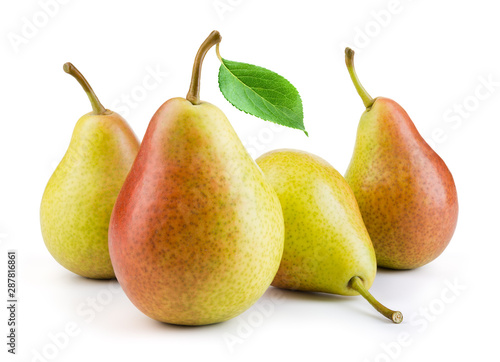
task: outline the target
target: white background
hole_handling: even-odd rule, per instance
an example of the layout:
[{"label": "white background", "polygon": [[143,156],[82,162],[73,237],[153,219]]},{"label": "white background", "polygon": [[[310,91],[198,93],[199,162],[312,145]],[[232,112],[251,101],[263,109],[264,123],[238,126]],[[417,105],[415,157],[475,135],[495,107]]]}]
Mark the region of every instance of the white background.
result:
[{"label": "white background", "polygon": [[[66,0],[43,10],[48,0],[2,1],[0,11],[0,89],[1,109],[0,132],[0,213],[1,269],[5,271],[7,249],[19,250],[19,354],[14,358],[6,353],[6,308],[0,308],[1,360],[26,361],[154,361],[235,360],[435,361],[492,360],[486,356],[498,356],[498,324],[499,192],[498,181],[500,77],[499,8],[493,1],[433,1],[429,0],[325,1],[208,0],[202,1],[96,1]],[[348,45],[357,49],[356,69],[370,95],[392,97],[405,108],[424,137],[433,145],[455,175],[460,205],[459,225],[449,246],[439,258],[418,270],[399,272],[380,270],[371,291],[382,302],[405,313],[405,322],[395,326],[378,315],[361,297],[344,297],[283,291],[271,287],[261,300],[241,316],[222,324],[193,328],[165,325],[147,318],[131,304],[115,282],[99,282],[77,277],[57,264],[45,248],[39,228],[39,204],[46,182],[67,148],[74,125],[80,116],[90,111],[90,105],[79,85],[61,69],[64,62],[72,61],[88,79],[105,107],[121,112],[141,139],[152,115],[165,100],[187,93],[194,54],[211,29],[222,33],[221,53],[224,58],[260,65],[286,76],[301,92],[309,138],[297,130],[270,128],[270,124],[235,110],[223,97],[217,87],[218,61],[212,49],[204,62],[201,97],[222,109],[253,156],[281,147],[303,149],[323,157],[343,174],[351,157],[359,117],[364,108],[345,70],[343,48]],[[66,338],[61,335],[67,328],[76,330],[77,335]],[[6,284],[3,276],[0,295],[6,304]],[[123,97],[129,97],[134,104],[126,105]],[[11,39],[25,39],[16,46]],[[156,80],[147,77],[156,71]],[[481,85],[490,80],[490,89]],[[33,358],[39,352],[44,359]]]}]

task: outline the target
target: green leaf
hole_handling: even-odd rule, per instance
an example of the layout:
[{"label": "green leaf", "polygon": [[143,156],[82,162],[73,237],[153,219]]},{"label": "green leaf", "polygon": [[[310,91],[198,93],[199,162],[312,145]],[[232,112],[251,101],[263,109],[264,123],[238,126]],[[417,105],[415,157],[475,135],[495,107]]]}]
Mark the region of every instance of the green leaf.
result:
[{"label": "green leaf", "polygon": [[227,100],[238,109],[244,112],[274,123],[301,130],[307,135],[303,122],[303,111],[302,102],[299,94],[295,87],[287,80],[276,73],[264,68],[250,64],[231,61],[221,58],[221,64],[218,75],[219,89]]}]

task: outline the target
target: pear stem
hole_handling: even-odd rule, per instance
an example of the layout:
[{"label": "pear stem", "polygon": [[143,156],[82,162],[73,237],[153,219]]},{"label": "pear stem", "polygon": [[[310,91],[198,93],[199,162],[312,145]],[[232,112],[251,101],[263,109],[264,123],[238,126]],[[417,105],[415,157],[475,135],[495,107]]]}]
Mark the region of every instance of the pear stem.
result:
[{"label": "pear stem", "polygon": [[200,83],[202,64],[205,56],[210,48],[221,41],[221,36],[218,31],[214,30],[210,34],[202,44],[199,49],[196,55],[193,67],[191,82],[189,90],[187,94],[186,99],[194,105],[198,105],[200,102]]},{"label": "pear stem", "polygon": [[93,109],[93,113],[98,115],[102,115],[106,112],[105,108],[100,102],[90,85],[84,77],[76,67],[72,63],[68,62],[64,64],[63,68],[65,72],[73,76],[80,84],[83,88],[87,95],[91,103]]},{"label": "pear stem", "polygon": [[369,292],[364,286],[361,278],[357,276],[350,279],[349,286],[355,290],[361,295],[378,311],[387,318],[391,320],[397,324],[401,323],[403,319],[403,314],[399,311],[394,311],[386,307],[376,300]]},{"label": "pear stem", "polygon": [[216,46],[216,54],[220,62],[223,63],[223,60],[220,54],[220,49],[219,51],[220,45],[220,43],[217,43]]},{"label": "pear stem", "polygon": [[350,48],[346,46],[345,53],[345,59],[346,65],[353,83],[366,108],[370,108],[374,104],[374,99],[372,98],[361,84],[357,75],[354,68],[354,57],[355,51]]}]

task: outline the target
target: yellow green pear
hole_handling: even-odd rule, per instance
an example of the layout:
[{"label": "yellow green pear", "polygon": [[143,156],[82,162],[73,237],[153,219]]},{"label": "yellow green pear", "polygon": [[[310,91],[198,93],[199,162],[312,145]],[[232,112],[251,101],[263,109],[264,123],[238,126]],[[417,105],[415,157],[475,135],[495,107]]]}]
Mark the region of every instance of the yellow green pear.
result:
[{"label": "yellow green pear", "polygon": [[128,124],[120,115],[104,108],[83,76],[71,63],[65,63],[64,70],[78,80],[90,99],[93,111],[82,116],[77,122],[67,151],[48,182],[42,198],[40,214],[42,235],[47,248],[53,257],[65,268],[81,276],[98,279],[109,279],[115,277],[108,250],[108,229],[111,213],[118,194],[139,149],[139,142]]},{"label": "yellow green pear", "polygon": [[383,307],[368,291],[375,278],[377,267],[374,250],[353,193],[344,178],[328,162],[317,156],[303,151],[285,149],[268,152],[257,159],[258,164],[277,193],[282,206],[285,223],[285,245],[281,264],[272,285],[280,288],[316,292],[321,292],[344,295],[362,295],[382,314],[396,323],[402,322],[402,313]]}]

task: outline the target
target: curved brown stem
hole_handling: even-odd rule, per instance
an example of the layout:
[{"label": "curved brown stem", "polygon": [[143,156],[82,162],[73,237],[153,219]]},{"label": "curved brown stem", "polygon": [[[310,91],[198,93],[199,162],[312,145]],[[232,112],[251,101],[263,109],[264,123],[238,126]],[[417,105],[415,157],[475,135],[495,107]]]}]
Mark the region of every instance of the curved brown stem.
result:
[{"label": "curved brown stem", "polygon": [[93,109],[93,113],[98,115],[102,115],[106,112],[106,108],[102,105],[96,95],[87,81],[77,68],[72,64],[72,63],[68,62],[64,64],[63,68],[65,72],[73,76],[80,84],[86,93],[91,103]]},{"label": "curved brown stem", "polygon": [[186,99],[194,105],[200,104],[200,81],[202,65],[205,56],[209,49],[213,46],[221,41],[221,34],[215,30],[211,32],[211,33],[202,44],[199,49],[196,55],[193,67],[191,82],[189,90],[187,94]]},{"label": "curved brown stem", "polygon": [[361,278],[357,276],[350,279],[349,286],[355,290],[361,295],[378,311],[387,318],[398,324],[402,322],[403,316],[400,311],[394,311],[386,307],[376,300],[369,292],[364,286],[363,282]]}]

